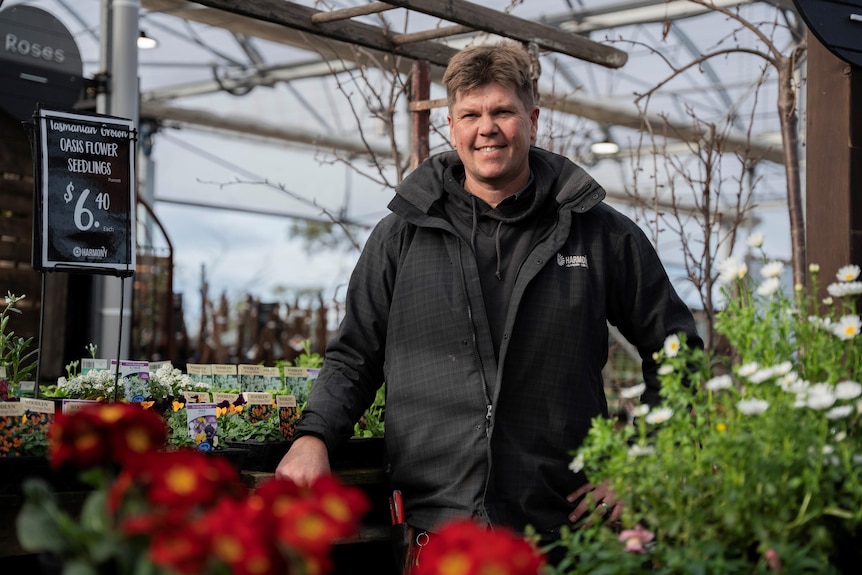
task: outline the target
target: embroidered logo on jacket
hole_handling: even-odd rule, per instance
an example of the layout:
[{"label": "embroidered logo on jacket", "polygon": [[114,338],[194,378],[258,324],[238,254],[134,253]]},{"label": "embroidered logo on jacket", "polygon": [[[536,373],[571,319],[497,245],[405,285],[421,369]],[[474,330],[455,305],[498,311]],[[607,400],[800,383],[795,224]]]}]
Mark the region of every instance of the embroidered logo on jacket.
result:
[{"label": "embroidered logo on jacket", "polygon": [[565,256],[559,253],[558,252],[556,260],[559,267],[580,267],[589,269],[587,258],[585,255],[573,255]]}]

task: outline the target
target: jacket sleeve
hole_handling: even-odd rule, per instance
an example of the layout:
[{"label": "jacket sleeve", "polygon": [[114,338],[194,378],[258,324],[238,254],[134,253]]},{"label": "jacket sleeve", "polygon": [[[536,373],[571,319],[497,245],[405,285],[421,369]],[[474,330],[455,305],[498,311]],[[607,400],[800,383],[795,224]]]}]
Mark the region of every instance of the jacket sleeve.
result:
[{"label": "jacket sleeve", "polygon": [[336,335],[326,347],[322,369],[312,388],[308,401],[296,430],[296,436],[315,435],[324,440],[330,453],[346,438],[352,434],[354,425],[373,401],[376,391],[383,383],[384,351],[392,290],[397,266],[397,255],[390,254],[392,244],[398,243],[391,241],[392,216],[388,216],[373,230],[353,271],[347,289],[344,315]]},{"label": "jacket sleeve", "polygon": [[643,377],[647,388],[642,398],[643,402],[653,406],[660,404],[658,367],[652,355],[662,348],[665,338],[671,335],[684,333],[689,347],[703,348],[702,338],[698,335],[692,313],[676,292],[654,248],[643,231],[633,222],[621,215],[621,223],[612,231],[615,261],[610,267],[611,271],[609,307],[608,316],[611,323],[617,326],[624,337],[638,349],[642,362]]}]

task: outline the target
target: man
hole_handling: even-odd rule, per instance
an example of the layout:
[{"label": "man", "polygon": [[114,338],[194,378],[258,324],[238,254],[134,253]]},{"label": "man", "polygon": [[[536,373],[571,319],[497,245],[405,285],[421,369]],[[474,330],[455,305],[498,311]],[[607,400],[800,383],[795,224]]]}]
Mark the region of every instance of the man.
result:
[{"label": "man", "polygon": [[393,487],[403,492],[407,524],[432,533],[445,520],[465,516],[522,530],[527,524],[549,534],[593,511],[590,505],[607,505],[611,519],[620,515],[612,494],[604,485],[594,486],[567,468],[595,416],[609,416],[601,373],[608,356],[608,322],[613,324],[640,350],[647,389],[643,400],[653,404],[659,401],[656,365],[652,358],[668,335],[684,332],[690,344],[701,345],[691,314],[675,292],[650,242],[632,221],[601,202],[606,193],[587,173],[564,157],[533,147],[539,118],[527,54],[518,44],[507,43],[465,49],[452,58],[444,77],[448,95],[450,136],[454,150],[428,159],[399,185],[387,215],[371,234],[349,283],[344,322],[325,352],[325,362],[297,429],[297,439],[278,467],[276,474],[304,484],[329,471],[328,454],[348,435],[384,380],[386,384],[385,438]]}]

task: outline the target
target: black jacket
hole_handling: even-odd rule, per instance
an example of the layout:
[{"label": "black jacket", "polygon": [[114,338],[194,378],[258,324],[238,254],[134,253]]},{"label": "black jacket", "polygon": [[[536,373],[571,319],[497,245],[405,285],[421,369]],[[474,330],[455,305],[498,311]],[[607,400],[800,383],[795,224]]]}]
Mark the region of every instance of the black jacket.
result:
[{"label": "black jacket", "polygon": [[691,314],[673,289],[652,245],[636,224],[602,202],[605,192],[584,170],[562,157],[534,147],[529,154],[537,200],[556,209],[556,221],[537,237],[523,262],[510,262],[516,270],[497,355],[494,350],[477,265],[470,243],[458,234],[441,207],[460,161],[454,151],[432,157],[403,181],[389,207],[394,212],[381,221],[370,236],[350,281],[343,324],[325,351],[325,362],[296,432],[322,436],[331,452],[350,431],[385,380],[386,384],[385,441],[391,465],[391,482],[404,493],[408,522],[430,531],[443,520],[464,515],[521,528],[528,524],[545,531],[563,525],[572,506],[564,498],[586,480],[568,469],[574,451],[584,439],[594,417],[609,415],[601,373],[608,356],[608,321],[640,350],[647,389],[643,401],[657,404],[659,384],[652,355],[670,334],[685,332],[691,344],[700,345]]}]

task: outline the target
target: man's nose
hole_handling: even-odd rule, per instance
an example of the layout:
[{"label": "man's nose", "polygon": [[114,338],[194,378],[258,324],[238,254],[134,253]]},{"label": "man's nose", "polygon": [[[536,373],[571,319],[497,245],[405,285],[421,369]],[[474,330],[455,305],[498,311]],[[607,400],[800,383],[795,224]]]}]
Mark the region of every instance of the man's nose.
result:
[{"label": "man's nose", "polygon": [[479,125],[479,132],[482,134],[489,134],[496,133],[497,129],[496,119],[491,115],[487,114],[483,114],[480,118]]}]

